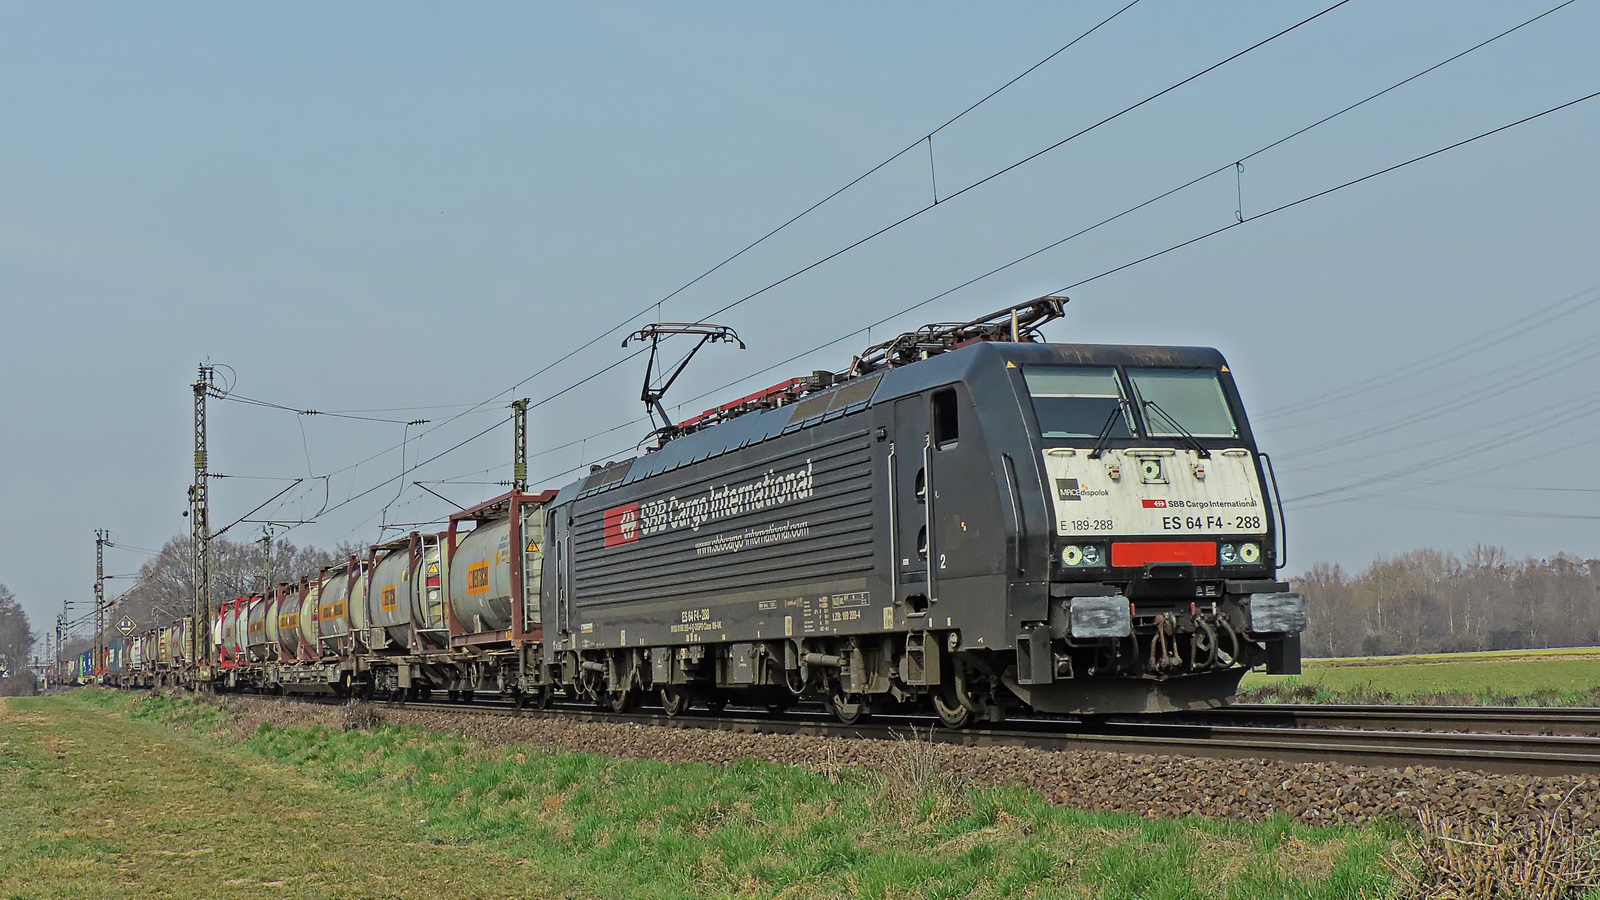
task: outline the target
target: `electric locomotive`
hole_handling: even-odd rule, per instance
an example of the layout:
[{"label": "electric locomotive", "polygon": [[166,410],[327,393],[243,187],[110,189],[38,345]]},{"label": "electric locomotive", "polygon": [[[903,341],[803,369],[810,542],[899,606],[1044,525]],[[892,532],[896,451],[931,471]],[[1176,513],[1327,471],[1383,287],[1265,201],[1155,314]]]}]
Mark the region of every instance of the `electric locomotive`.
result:
[{"label": "electric locomotive", "polygon": [[929,706],[951,727],[1000,718],[1010,709],[1085,715],[1190,710],[1227,702],[1245,671],[1297,672],[1305,603],[1275,576],[1282,563],[1281,522],[1268,458],[1258,451],[1227,363],[1216,349],[1045,343],[1038,326],[1061,315],[1065,298],[1047,297],[965,323],[929,326],[869,349],[844,373],[819,372],[729,404],[667,431],[659,450],[599,468],[548,500],[543,545],[517,561],[542,575],[525,602],[519,629],[537,638],[516,689],[539,698],[560,687],[622,710],[643,695],[657,696],[670,715],[699,702],[716,709],[731,699],[781,707],[802,698],[823,698],[846,723],[885,707]]}]

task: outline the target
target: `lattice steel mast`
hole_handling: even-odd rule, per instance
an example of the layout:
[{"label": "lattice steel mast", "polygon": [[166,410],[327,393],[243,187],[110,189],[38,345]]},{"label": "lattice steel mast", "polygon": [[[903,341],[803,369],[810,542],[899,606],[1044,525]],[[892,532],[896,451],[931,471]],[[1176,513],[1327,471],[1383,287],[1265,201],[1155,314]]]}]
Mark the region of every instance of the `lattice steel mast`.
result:
[{"label": "lattice steel mast", "polygon": [[513,492],[524,493],[528,490],[527,445],[527,415],[530,399],[524,398],[513,401],[510,405],[513,411],[514,430],[513,439],[514,445]]},{"label": "lattice steel mast", "polygon": [[94,675],[98,676],[106,674],[107,666],[105,641],[104,564],[104,549],[110,538],[110,532],[104,529],[97,529],[95,533],[96,537],[96,575],[94,589],[95,632],[93,650],[93,661]]},{"label": "lattice steel mast", "polygon": [[198,667],[209,665],[209,642],[206,638],[210,631],[211,609],[211,592],[209,510],[207,481],[206,399],[213,389],[215,371],[211,365],[201,364],[199,368],[199,376],[193,387],[194,417],[194,480],[189,490],[191,526],[191,547],[194,590],[194,619],[191,629],[191,662]]}]

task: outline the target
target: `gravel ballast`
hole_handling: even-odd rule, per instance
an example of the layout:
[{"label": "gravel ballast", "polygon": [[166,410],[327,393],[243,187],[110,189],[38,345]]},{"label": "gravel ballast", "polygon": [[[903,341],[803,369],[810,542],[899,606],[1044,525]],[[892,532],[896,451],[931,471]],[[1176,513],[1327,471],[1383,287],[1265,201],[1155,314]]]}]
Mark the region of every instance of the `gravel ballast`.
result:
[{"label": "gravel ballast", "polygon": [[[1194,815],[1259,822],[1281,814],[1310,825],[1359,825],[1386,818],[1413,820],[1423,806],[1440,816],[1517,821],[1556,815],[1583,831],[1600,832],[1600,777],[1501,775],[1428,767],[1391,768],[1330,763],[1291,763],[1084,751],[1049,751],[1007,747],[972,747],[922,742],[745,733],[614,723],[577,722],[558,716],[508,716],[370,706],[387,723],[458,733],[491,747],[523,743],[555,750],[670,762],[697,762],[723,766],[751,758],[832,773],[851,768],[903,772],[907,755],[916,754],[923,769],[931,759],[942,776],[961,782],[1027,785],[1065,807],[1167,818]],[[223,705],[238,717],[240,732],[251,734],[260,724],[348,726],[351,709],[255,698],[228,698]]]}]

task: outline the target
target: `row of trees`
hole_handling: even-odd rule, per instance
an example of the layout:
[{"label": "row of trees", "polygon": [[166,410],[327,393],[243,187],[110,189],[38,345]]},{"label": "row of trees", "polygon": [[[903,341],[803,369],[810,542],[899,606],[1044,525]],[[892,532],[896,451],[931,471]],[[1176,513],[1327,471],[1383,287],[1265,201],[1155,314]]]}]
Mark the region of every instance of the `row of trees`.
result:
[{"label": "row of trees", "polygon": [[[288,541],[276,541],[265,547],[257,542],[236,542],[220,538],[211,541],[212,596],[213,608],[223,600],[262,591],[264,584],[296,580],[305,575],[315,575],[321,568],[367,552],[364,546],[343,542],[330,549],[300,547]],[[169,539],[154,556],[140,567],[132,587],[110,602],[105,618],[108,642],[120,636],[112,629],[124,614],[135,622],[139,631],[193,614],[194,583],[189,536],[181,535]],[[93,647],[92,629],[64,642],[62,657],[73,656]],[[3,607],[0,603],[0,636],[4,629]]]},{"label": "row of trees", "polygon": [[1303,648],[1307,656],[1346,656],[1597,645],[1600,635],[1600,559],[1582,559],[1562,553],[1549,558],[1512,560],[1501,547],[1478,546],[1463,556],[1426,549],[1376,561],[1356,575],[1335,564],[1319,562],[1295,580],[1295,588],[1306,595],[1309,620]]},{"label": "row of trees", "polygon": [[[321,568],[367,552],[365,546],[343,542],[330,549],[300,547],[286,540],[275,541],[264,547],[259,543],[235,542],[219,538],[210,543],[213,607],[222,600],[260,592],[269,583],[289,582],[318,573]],[[139,569],[134,586],[117,598],[107,618],[108,626],[125,614],[143,627],[168,622],[192,613],[195,595],[190,538],[185,535],[171,538]]]}]

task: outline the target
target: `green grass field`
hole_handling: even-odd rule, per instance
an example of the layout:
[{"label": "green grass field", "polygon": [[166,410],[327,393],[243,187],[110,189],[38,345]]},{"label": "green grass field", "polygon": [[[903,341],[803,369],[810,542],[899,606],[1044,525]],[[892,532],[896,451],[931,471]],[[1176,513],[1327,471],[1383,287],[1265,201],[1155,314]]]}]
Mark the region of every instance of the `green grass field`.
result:
[{"label": "green grass field", "polygon": [[1544,650],[1317,659],[1305,660],[1303,676],[1248,675],[1242,687],[1241,699],[1311,699],[1322,702],[1369,702],[1387,697],[1395,702],[1430,701],[1512,705],[1600,706],[1600,648],[1564,648]]},{"label": "green grass field", "polygon": [[809,897],[1320,898],[1383,896],[1390,876],[1383,859],[1402,842],[1398,828],[1307,828],[1284,821],[1250,825],[1197,818],[1169,821],[1065,810],[1026,790],[964,786],[935,773],[845,771],[834,776],[750,760],[725,769],[549,752],[529,745],[487,749],[462,736],[385,725],[368,730],[264,726],[241,741],[232,735],[223,710],[188,700],[131,700],[108,692],[82,691],[50,698],[6,701],[0,708],[0,898],[419,897]]}]

